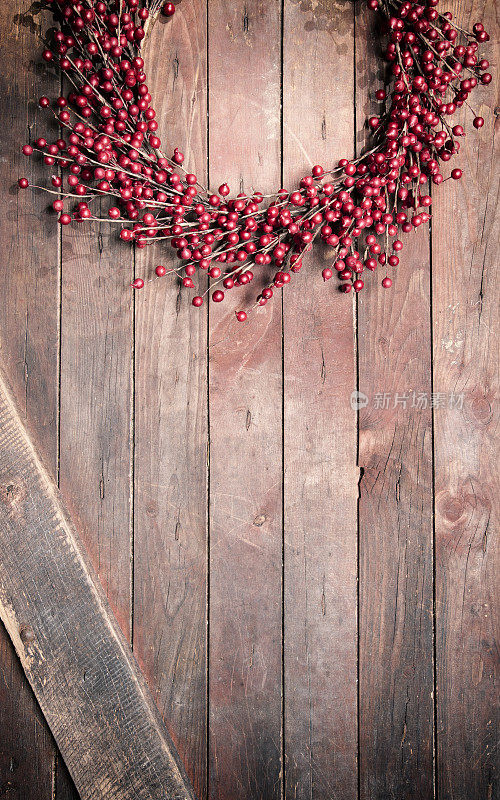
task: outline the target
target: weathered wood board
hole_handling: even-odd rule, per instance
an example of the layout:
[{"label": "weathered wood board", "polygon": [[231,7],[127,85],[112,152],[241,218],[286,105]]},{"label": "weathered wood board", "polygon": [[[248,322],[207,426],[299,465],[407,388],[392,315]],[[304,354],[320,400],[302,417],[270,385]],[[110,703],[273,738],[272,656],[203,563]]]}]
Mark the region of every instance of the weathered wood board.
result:
[{"label": "weathered wood board", "polygon": [[128,646],[113,616],[97,579],[87,564],[68,516],[63,510],[55,485],[42,465],[22,424],[4,380],[0,377],[0,597],[0,617],[8,632],[82,800],[100,800],[165,797],[175,800],[190,800],[194,798],[180,761]]},{"label": "weathered wood board", "polygon": [[[199,798],[205,796],[207,774],[207,478],[207,309],[194,314],[187,293],[180,293],[178,283],[167,277],[147,284],[146,291],[135,297],[135,368],[134,418],[133,623],[134,650]],[[163,138],[181,148],[191,169],[206,183],[206,3],[197,0],[180,5],[171,21],[160,17],[153,28],[144,56],[151,94],[158,99],[155,107]],[[136,252],[136,271],[150,279],[157,263],[172,267],[176,256],[161,244]]]},{"label": "weathered wood board", "polygon": [[[331,262],[331,251],[322,248],[305,257],[303,268],[283,294],[284,320],[284,729],[285,797],[324,800],[357,797],[358,722],[357,717],[357,511],[358,489],[356,412],[349,403],[356,386],[355,303],[349,298],[340,298],[335,280],[325,285],[320,271]],[[283,126],[283,166],[285,186],[294,186],[317,162],[327,169],[343,156],[353,156],[354,104],[354,6],[348,3],[325,4],[314,12],[295,2],[284,3]],[[324,65],[332,59],[343,67],[334,83],[321,81]]]},{"label": "weathered wood board", "polygon": [[[282,466],[282,319],[280,302],[252,315],[247,325],[238,324],[234,314],[243,300],[239,290],[232,291],[219,312],[210,307],[209,387],[210,445],[209,664],[209,800],[280,799],[282,790]],[[281,4],[242,0],[208,4],[209,70],[209,180],[214,189],[226,179],[234,192],[271,191],[280,183],[280,60]],[[227,59],[238,64],[228,93]]]},{"label": "weathered wood board", "polygon": [[[0,58],[1,68],[0,117],[2,122],[0,174],[4,197],[0,212],[0,232],[2,244],[2,279],[0,283],[0,361],[12,385],[22,417],[36,433],[44,454],[45,463],[55,480],[58,474],[59,362],[60,264],[60,237],[53,218],[47,211],[47,198],[40,192],[19,193],[16,183],[17,177],[24,175],[38,185],[45,174],[44,166],[35,160],[25,158],[21,152],[21,143],[34,140],[37,127],[43,121],[43,113],[37,106],[37,98],[50,92],[54,84],[53,75],[38,62],[40,36],[50,23],[50,14],[32,10],[29,2],[0,3]],[[51,800],[57,759],[54,743],[28,683],[20,667],[12,644],[4,628],[0,625],[0,765],[0,792],[25,800]]]},{"label": "weathered wood board", "polygon": [[[498,601],[500,497],[499,472],[499,296],[498,263],[500,219],[499,194],[500,148],[498,110],[500,104],[498,4],[485,0],[452,1],[448,4],[462,26],[469,29],[480,18],[493,35],[489,53],[494,83],[480,89],[473,105],[485,120],[484,128],[465,137],[460,154],[465,176],[458,192],[451,181],[436,193],[433,220],[432,253],[433,278],[432,297],[434,387],[441,400],[434,412],[436,679],[436,780],[439,800],[462,798],[495,798],[499,795],[498,636],[499,630]],[[470,116],[464,108],[460,122],[470,125]]]},{"label": "weathered wood board", "polygon": [[[358,297],[358,356],[359,390],[368,400],[359,413],[359,464],[362,470],[359,503],[359,670],[360,800],[383,797],[405,800],[432,800],[434,789],[434,744],[433,573],[432,382],[430,295],[431,265],[428,229],[407,236],[392,291],[380,286],[385,273],[382,266],[365,280],[369,288]],[[363,120],[374,111],[374,91],[382,82],[378,50],[372,36],[371,12],[363,5],[356,18],[358,45],[356,50],[357,78],[356,100],[358,120]],[[358,132],[357,149],[363,146],[364,134]]]}]

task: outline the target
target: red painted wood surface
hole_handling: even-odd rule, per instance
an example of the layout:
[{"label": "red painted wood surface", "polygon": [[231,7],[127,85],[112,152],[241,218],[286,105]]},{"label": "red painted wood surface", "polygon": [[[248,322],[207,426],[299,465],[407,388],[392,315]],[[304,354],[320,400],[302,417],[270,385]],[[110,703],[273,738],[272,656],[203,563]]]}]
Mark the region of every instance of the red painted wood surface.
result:
[{"label": "red painted wood surface", "polygon": [[[431,268],[428,229],[407,237],[395,279],[396,291],[387,291],[380,285],[385,273],[380,265],[367,290],[358,297],[358,355],[359,389],[369,400],[359,415],[359,464],[363,472],[360,484],[359,515],[359,662],[360,800],[383,797],[405,800],[430,800],[433,796],[434,711],[433,632],[433,586],[432,383],[430,290]],[[357,118],[362,121],[373,112],[373,89],[379,68],[376,47],[370,34],[370,12],[363,8],[357,16],[357,37],[366,43],[357,49]]]},{"label": "red painted wood surface", "polygon": [[[28,424],[80,525],[82,536],[124,632],[130,640],[197,791],[202,800],[492,800],[497,796],[495,702],[495,571],[498,560],[496,453],[497,297],[493,279],[498,229],[494,86],[480,91],[478,102],[486,126],[465,138],[460,157],[468,181],[460,186],[451,182],[436,191],[432,235],[419,231],[406,247],[390,293],[380,287],[382,272],[370,277],[356,304],[321,281],[322,256],[311,257],[283,294],[242,327],[233,321],[240,294],[197,314],[175,284],[163,278],[131,297],[128,277],[172,262],[161,245],[133,255],[109,230],[65,232],[61,240],[43,195],[16,192],[17,175],[39,168],[19,155],[20,144],[36,133],[36,97],[55,90],[54,78],[39,62],[39,33],[48,22],[28,0],[8,0],[0,8],[3,139],[0,172],[7,189],[0,215],[5,264],[0,290],[0,355]],[[164,141],[184,148],[188,165],[214,188],[227,179],[234,191],[291,186],[312,163],[329,164],[363,146],[363,124],[380,77],[371,23],[360,2],[320,0],[182,0],[173,19],[155,23],[145,59]],[[0,630],[0,796],[37,800],[75,800],[74,791],[6,637]],[[495,4],[480,0],[449,0],[448,6],[466,25],[482,17],[496,34]],[[369,398],[357,417],[349,402],[355,387]]]},{"label": "red painted wood surface", "polygon": [[[498,517],[499,505],[498,462],[498,328],[499,286],[497,278],[499,222],[498,185],[499,142],[498,133],[499,76],[496,67],[490,91],[481,89],[474,106],[486,122],[479,136],[466,136],[460,153],[467,179],[458,193],[448,183],[442,192],[436,192],[432,244],[433,284],[433,357],[435,389],[454,399],[434,410],[435,488],[437,749],[436,758],[438,795],[445,800],[458,800],[463,797],[494,798],[498,792],[498,696],[495,683],[498,666]],[[498,20],[498,8],[488,1],[455,2],[449,4],[465,28],[481,17],[494,31]],[[498,31],[491,49],[491,63],[499,64]]]},{"label": "red painted wood surface", "polygon": [[[219,311],[210,307],[209,388],[210,435],[210,513],[209,608],[209,800],[278,800],[281,795],[282,669],[282,329],[280,302],[253,315],[247,326],[237,323],[234,313],[241,303],[238,289]],[[209,154],[209,180],[214,189],[226,179],[234,191],[271,191],[280,181],[281,126],[280,117],[281,68],[280,59],[281,16],[279,3],[232,1],[208,4],[210,149]],[[228,92],[228,63],[237,63]]]},{"label": "red painted wood surface", "polygon": [[[181,295],[177,283],[166,277],[136,298],[135,335],[134,464],[134,650],[155,694],[160,709],[199,796],[204,796],[206,784],[206,751],[207,487],[207,374],[206,313],[193,314],[186,292]],[[206,10],[203,2],[182,3],[171,22],[160,17],[152,30],[145,57],[151,93],[159,99],[156,107],[162,138],[179,146],[201,181],[206,182]],[[161,243],[136,254],[136,272],[154,276],[154,265],[174,266],[174,260]]]},{"label": "red painted wood surface", "polygon": [[[350,406],[350,397],[356,386],[354,306],[350,299],[340,304],[334,281],[325,285],[320,277],[322,269],[331,262],[331,253],[318,251],[304,259],[304,267],[283,295],[284,317],[284,745],[286,798],[326,799],[357,796],[357,500],[358,490],[356,413]],[[354,9],[352,4],[320,4],[313,15],[304,3],[285,3],[284,32],[283,98],[284,133],[283,150],[284,184],[296,185],[307,169],[320,162],[326,169],[343,156],[353,156],[354,104]],[[323,82],[324,65],[332,59],[344,66],[335,83]]]},{"label": "red painted wood surface", "polygon": [[[60,271],[59,232],[46,212],[48,201],[41,193],[19,194],[16,187],[17,175],[25,174],[34,184],[43,178],[43,166],[34,162],[28,163],[20,151],[21,143],[31,139],[41,116],[37,103],[38,97],[50,91],[54,83],[47,69],[35,63],[41,34],[50,22],[50,15],[30,12],[29,3],[3,3],[0,8],[0,53],[3,89],[1,103],[3,124],[0,167],[4,197],[0,219],[0,228],[3,245],[2,287],[0,291],[0,358],[15,392],[17,404],[44,452],[45,464],[55,478],[58,472],[58,332]],[[50,800],[52,795],[56,756],[55,746],[4,627],[0,624],[0,787],[0,796],[38,800]]]}]

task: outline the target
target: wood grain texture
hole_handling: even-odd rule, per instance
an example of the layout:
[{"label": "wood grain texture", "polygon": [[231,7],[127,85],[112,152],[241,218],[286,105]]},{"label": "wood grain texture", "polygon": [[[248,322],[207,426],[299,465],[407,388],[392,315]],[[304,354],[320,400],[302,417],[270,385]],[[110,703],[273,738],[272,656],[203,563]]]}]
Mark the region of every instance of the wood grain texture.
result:
[{"label": "wood grain texture", "polygon": [[[49,22],[49,14],[30,10],[30,3],[12,1],[0,4],[0,113],[2,124],[0,175],[4,191],[0,215],[0,231],[3,250],[2,277],[0,284],[0,360],[15,389],[17,402],[23,416],[43,447],[48,467],[54,477],[57,473],[59,262],[59,232],[47,210],[47,197],[40,192],[20,191],[16,184],[17,176],[24,175],[37,185],[46,170],[36,159],[27,159],[21,152],[21,145],[36,138],[37,130],[44,129],[46,116],[37,106],[38,98],[54,89],[55,77],[39,62],[40,34]],[[54,744],[4,627],[0,625],[0,796],[25,800],[49,800],[52,796]]]},{"label": "wood grain texture", "polygon": [[[352,297],[340,296],[335,279],[325,286],[320,271],[332,261],[331,250],[316,248],[314,255],[304,258],[304,267],[283,292],[284,312],[284,666],[285,760],[286,798],[293,800],[330,800],[337,797],[349,800],[357,798],[357,472],[356,468],[357,418],[348,401],[356,385],[356,372]],[[316,162],[331,168],[341,156],[352,155],[354,140],[354,17],[352,3],[318,4],[312,9],[294,0],[285,2],[283,98],[284,135],[283,150],[284,185],[292,188]],[[324,82],[325,62],[335,61],[336,82]]]},{"label": "wood grain texture", "polygon": [[74,529],[61,504],[55,485],[42,465],[23,427],[5,383],[0,378],[0,522],[2,559],[0,563],[0,616],[13,641],[20,660],[69,769],[82,800],[123,800],[166,796],[175,800],[195,800],[182,767],[145,684],[90,565],[86,564]]},{"label": "wood grain texture", "polygon": [[80,535],[125,636],[130,640],[131,628],[131,455],[132,443],[130,419],[133,357],[133,332],[132,301],[129,284],[133,277],[133,255],[130,248],[118,240],[116,226],[100,223],[78,231],[64,231],[62,239],[63,274],[62,279],[60,451],[60,489],[77,522]]},{"label": "wood grain texture", "polygon": [[[135,423],[134,648],[199,797],[206,797],[206,670],[207,600],[206,596],[207,548],[207,341],[206,310],[196,311],[190,304],[192,292],[181,291],[178,279],[168,276],[148,284],[136,299]],[[191,0],[179,6],[173,20],[157,19],[144,55],[149,87],[156,103],[159,133],[169,153],[173,142],[185,153],[187,170],[196,172],[201,183],[206,183],[206,4]],[[136,273],[151,278],[155,265],[175,266],[176,254],[164,241],[137,252]]]},{"label": "wood grain texture", "polygon": [[[222,306],[210,306],[210,592],[209,725],[210,774],[209,797],[213,800],[276,800],[281,796],[282,570],[282,395],[281,306],[279,300],[252,314],[246,326],[236,322],[234,311],[257,293],[254,285],[247,292],[241,288],[229,292]],[[280,4],[252,0],[209,4],[209,53],[210,185],[215,189],[226,179],[234,192],[273,191],[280,183],[280,95],[281,89]],[[254,283],[262,279],[258,269]]]},{"label": "wood grain texture", "polygon": [[54,745],[52,737],[16,655],[10,638],[4,626],[0,624],[0,797],[15,800],[52,800]]},{"label": "wood grain texture", "polygon": [[[486,119],[482,130],[466,136],[457,159],[465,174],[459,186],[451,181],[435,194],[432,235],[434,386],[446,399],[434,412],[435,448],[437,727],[437,797],[441,800],[480,800],[500,797],[498,774],[498,594],[497,590],[499,565],[498,398],[499,285],[497,276],[499,223],[498,186],[499,143],[498,120],[498,9],[493,2],[449,2],[450,9],[466,29],[480,19],[493,38],[482,50],[494,66],[494,82],[488,87],[479,89],[473,101],[474,110]],[[456,122],[471,125],[470,112]]]},{"label": "wood grain texture", "polygon": [[[118,240],[116,226],[100,223],[86,227],[75,235],[74,228],[62,232],[62,272],[60,378],[60,446],[59,471],[61,492],[77,523],[81,538],[125,637],[131,639],[131,477],[132,433],[130,420],[133,356],[133,321],[130,282],[133,278],[133,252]],[[58,763],[56,781],[59,796],[72,795],[63,764]]]},{"label": "wood grain texture", "polygon": [[[359,464],[363,470],[359,498],[360,594],[359,688],[360,692],[360,797],[364,800],[431,800],[433,794],[433,574],[431,356],[429,232],[421,230],[404,237],[405,244],[391,290],[384,290],[380,283],[386,272],[380,265],[374,275],[368,275],[366,289],[358,298],[359,390],[368,397],[368,404],[359,413]],[[356,20],[357,113],[360,127],[373,108],[374,92],[380,85],[373,35],[373,15],[362,6]],[[427,399],[419,409],[419,394]],[[364,134],[360,134],[357,146],[362,146]],[[383,396],[388,395],[388,408]]]},{"label": "wood grain texture", "polygon": [[45,65],[39,65],[40,35],[49,23],[50,15],[30,12],[25,2],[8,2],[0,7],[2,82],[2,182],[6,190],[1,218],[2,241],[4,245],[4,267],[2,275],[0,355],[6,371],[14,387],[16,400],[23,418],[27,420],[44,450],[51,474],[56,475],[57,462],[59,279],[59,229],[54,223],[55,217],[46,211],[50,206],[46,195],[35,190],[19,191],[16,178],[23,174],[34,184],[42,180],[47,171],[37,158],[27,159],[21,152],[22,144],[32,141],[47,124],[47,113],[38,108],[38,96],[54,91],[55,77]]}]

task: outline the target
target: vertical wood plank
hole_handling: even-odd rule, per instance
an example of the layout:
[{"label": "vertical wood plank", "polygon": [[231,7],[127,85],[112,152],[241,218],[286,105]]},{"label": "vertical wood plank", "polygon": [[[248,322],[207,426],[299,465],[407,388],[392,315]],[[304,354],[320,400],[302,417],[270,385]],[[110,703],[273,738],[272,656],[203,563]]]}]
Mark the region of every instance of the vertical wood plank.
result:
[{"label": "vertical wood plank", "polygon": [[[427,230],[404,236],[405,244],[391,290],[382,289],[381,281],[385,274],[382,267],[367,277],[366,288],[358,298],[359,389],[368,397],[368,404],[360,411],[359,462],[364,473],[360,483],[359,515],[360,571],[360,651],[359,655],[360,729],[360,790],[362,799],[381,798],[385,800],[430,800],[433,796],[433,570],[431,360],[429,235]],[[374,107],[374,91],[380,86],[379,61],[373,32],[374,16],[363,3],[356,20],[357,121],[358,131]],[[363,144],[364,133],[357,144]]]},{"label": "vertical wood plank", "polygon": [[60,754],[58,754],[55,764],[54,787],[54,793],[56,800],[79,800],[79,796],[68,770]]},{"label": "vertical wood plank", "polygon": [[[131,551],[130,508],[131,502],[130,467],[132,443],[130,422],[133,356],[133,324],[130,282],[133,277],[133,253],[118,240],[116,228],[105,223],[94,223],[77,230],[73,227],[62,232],[62,258],[60,448],[59,473],[61,492],[78,525],[80,535],[122,630],[129,640],[131,633]],[[77,797],[65,765],[58,759],[56,774],[57,796],[63,798]]]},{"label": "vertical wood plank", "polygon": [[[22,175],[37,184],[47,169],[35,158],[28,159],[21,154],[21,145],[46,131],[47,113],[38,109],[38,97],[54,92],[55,76],[44,66],[40,66],[38,57],[41,47],[40,35],[50,22],[50,15],[29,9],[29,3],[12,0],[0,6],[0,71],[2,78],[0,113],[3,123],[0,175],[5,189],[0,218],[0,230],[4,256],[0,294],[0,359],[14,389],[18,406],[43,450],[47,467],[54,476],[57,472],[57,455],[59,268],[58,228],[46,213],[47,197],[32,190],[21,192],[17,187],[17,178]],[[21,797],[26,800],[49,800],[52,796],[52,777],[55,749],[51,735],[20,667],[12,645],[4,627],[0,626],[0,795]]]},{"label": "vertical wood plank", "polygon": [[[282,403],[281,306],[279,301],[251,314],[245,326],[236,322],[233,311],[242,305],[243,289],[233,289],[220,307],[210,306],[210,575],[209,740],[210,776],[209,797],[213,800],[274,800],[281,796],[282,546]],[[209,38],[210,182],[213,189],[227,179],[233,192],[259,190],[265,193],[277,189],[280,182],[281,19],[279,2],[265,3],[260,0],[209,3]],[[246,297],[248,301],[257,292],[253,286]],[[262,277],[256,272],[255,284]]]},{"label": "vertical wood plank", "polygon": [[[110,601],[114,613],[126,637],[130,639],[131,565],[130,534],[130,511],[131,409],[133,334],[132,299],[129,283],[133,277],[133,255],[129,247],[119,241],[116,227],[105,222],[62,231],[61,393],[60,444],[60,487],[66,503],[77,520],[81,538]],[[102,215],[107,215],[104,203]]]},{"label": "vertical wood plank", "polygon": [[[60,420],[59,486],[66,503],[78,525],[79,534],[108,598],[119,625],[127,639],[131,639],[131,578],[132,574],[131,529],[131,468],[132,446],[131,407],[133,372],[133,300],[129,284],[133,278],[133,252],[119,240],[117,226],[110,223],[93,223],[61,230],[62,281],[61,288]],[[66,767],[59,757],[56,766],[55,786],[57,800],[74,800],[78,796]],[[100,216],[106,217],[107,205],[104,201]]]},{"label": "vertical wood plank", "polygon": [[[207,471],[207,345],[206,310],[198,311],[190,305],[191,293],[180,289],[177,279],[167,276],[146,284],[144,291],[136,295],[135,495],[134,648],[199,798],[206,798],[206,655]],[[206,184],[206,9],[203,0],[192,0],[178,5],[175,16],[167,22],[163,16],[155,22],[146,48],[145,67],[159,122],[159,133],[169,156],[176,145],[186,154],[185,167]],[[171,248],[164,242],[137,252],[136,274],[154,278],[154,265],[174,266]]]},{"label": "vertical wood plank", "polygon": [[[284,290],[284,538],[284,574],[285,762],[286,798],[293,800],[330,800],[335,797],[354,800],[357,795],[357,418],[348,401],[356,385],[356,368],[352,298],[339,294],[336,280],[325,286],[320,271],[330,262],[328,250],[315,247],[314,256],[305,258],[302,273],[292,277],[293,286]],[[303,4],[294,0],[286,0],[284,22],[283,126],[284,185],[291,190],[315,163],[332,168],[340,157],[352,157],[354,141],[354,16],[352,3]],[[333,80],[325,83],[325,63],[334,62]]]},{"label": "vertical wood plank", "polygon": [[37,156],[26,158],[21,152],[22,144],[32,141],[50,126],[50,114],[38,107],[38,98],[44,94],[55,94],[57,84],[55,76],[46,65],[40,65],[41,35],[50,23],[51,15],[27,10],[24,2],[2,3],[0,22],[2,33],[2,118],[4,122],[2,141],[3,158],[1,164],[3,183],[7,191],[1,217],[2,240],[5,244],[1,297],[1,321],[0,352],[4,368],[14,388],[17,403],[41,447],[51,474],[56,475],[57,463],[59,270],[59,229],[54,216],[46,213],[50,203],[44,193],[36,190],[18,190],[17,178],[24,175],[35,185],[45,178],[48,170]]},{"label": "vertical wood plank", "polygon": [[498,728],[496,676],[498,665],[498,610],[497,592],[499,560],[498,519],[498,338],[498,280],[494,280],[497,263],[499,223],[498,188],[499,143],[497,114],[498,98],[499,25],[496,4],[478,0],[455,1],[447,4],[460,26],[470,30],[475,21],[483,21],[492,41],[479,49],[493,64],[494,82],[471,95],[471,105],[486,121],[480,132],[472,130],[470,113],[464,108],[458,120],[468,130],[455,164],[463,169],[464,176],[458,185],[452,180],[435,192],[432,237],[433,276],[434,386],[444,397],[434,413],[435,445],[437,725],[437,796],[442,800],[479,800],[498,796]]},{"label": "vertical wood plank", "polygon": [[0,797],[33,800],[52,800],[52,776],[54,745],[50,732],[22,670],[18,659],[4,625],[0,622]]}]

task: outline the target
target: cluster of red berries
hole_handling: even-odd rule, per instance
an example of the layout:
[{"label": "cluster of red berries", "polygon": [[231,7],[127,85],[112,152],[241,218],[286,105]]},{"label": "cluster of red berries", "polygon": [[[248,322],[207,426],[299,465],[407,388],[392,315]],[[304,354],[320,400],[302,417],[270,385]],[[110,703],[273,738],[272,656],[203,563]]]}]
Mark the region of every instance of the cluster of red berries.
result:
[{"label": "cluster of red berries", "polygon": [[[267,199],[259,192],[230,198],[227,183],[211,194],[183,167],[184,155],[177,149],[169,156],[164,153],[140,52],[148,26],[160,12],[172,17],[176,6],[156,0],[44,0],[58,24],[42,57],[61,71],[70,90],[53,101],[43,96],[39,105],[52,110],[60,130],[53,143],[41,137],[23,147],[24,154],[41,153],[46,166],[58,168],[52,179],[53,206],[62,225],[85,220],[99,220],[100,197],[109,197],[108,219],[120,225],[120,238],[140,248],[163,239],[177,252],[179,267],[156,266],[155,275],[175,274],[186,288],[195,289],[195,280],[208,289],[193,296],[193,306],[201,307],[208,292],[217,304],[231,288],[250,284],[258,273],[257,305],[263,305],[301,269],[303,256],[317,239],[333,251],[332,264],[321,271],[324,282],[337,275],[342,292],[361,291],[363,271],[397,267],[403,244],[398,234],[412,231],[430,220],[431,195],[423,187],[443,183],[442,166],[458,152],[464,131],[461,125],[450,126],[448,120],[479,84],[490,84],[489,62],[478,56],[478,46],[490,38],[479,22],[469,34],[453,24],[451,14],[437,12],[438,0],[368,0],[369,7],[385,17],[388,39],[385,56],[391,71],[391,92],[379,88],[374,97],[382,104],[381,113],[367,120],[373,137],[368,151],[356,160],[343,159],[331,169],[316,165],[292,193],[282,189]],[[138,276],[131,286],[141,290],[145,281]],[[459,168],[451,170],[450,178],[459,179],[463,174]],[[485,120],[475,115],[473,125],[480,129]],[[381,284],[388,289],[393,282],[386,274]],[[246,311],[237,311],[238,321],[246,320]],[[21,178],[18,186],[26,189],[29,180]]]}]

